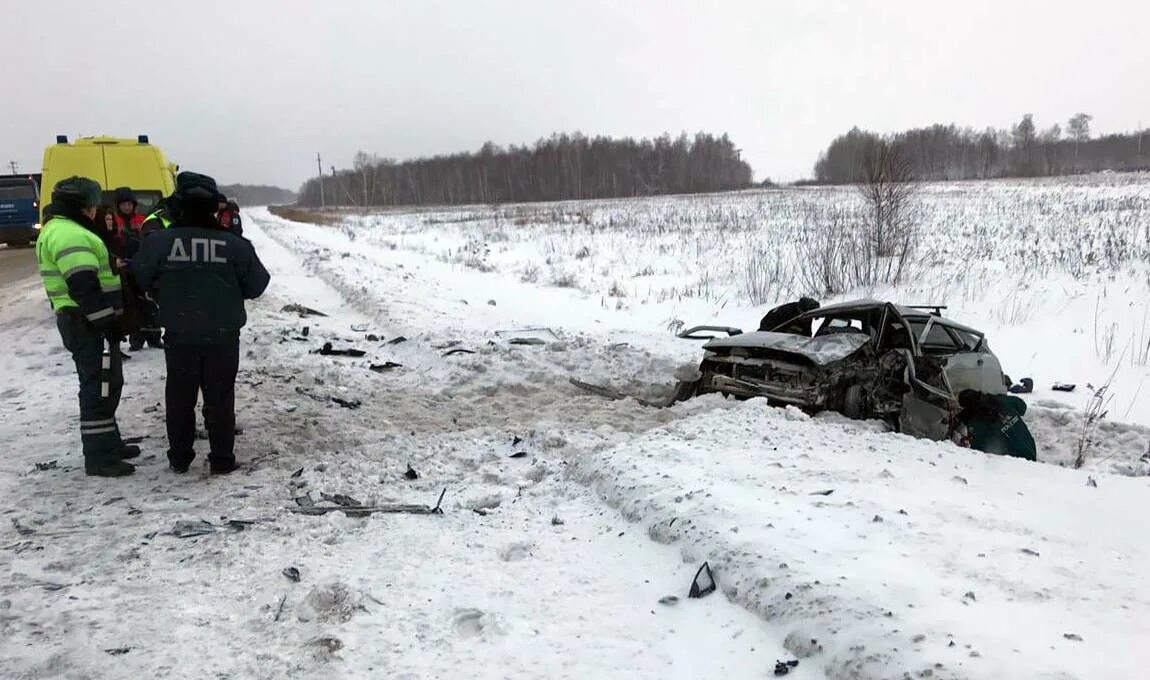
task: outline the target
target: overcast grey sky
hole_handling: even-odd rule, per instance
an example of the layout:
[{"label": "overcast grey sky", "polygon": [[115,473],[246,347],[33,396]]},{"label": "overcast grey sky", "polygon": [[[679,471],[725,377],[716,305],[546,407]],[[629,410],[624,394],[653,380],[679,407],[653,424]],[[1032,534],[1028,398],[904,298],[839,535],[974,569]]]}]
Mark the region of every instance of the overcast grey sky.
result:
[{"label": "overcast grey sky", "polygon": [[18,160],[24,169],[40,166],[43,148],[59,133],[131,136],[145,131],[182,167],[204,171],[225,182],[274,183],[294,189],[315,171],[315,152],[337,167],[347,166],[358,149],[398,158],[476,149],[488,138],[500,144],[531,142],[554,131],[641,136],[702,130],[729,133],[755,169],[756,178],[794,179],[809,175],[820,149],[854,125],[885,132],[936,122],[1005,127],[1030,111],[1042,128],[1080,111],[1093,113],[1095,131],[1123,131],[1150,122],[1150,2],[1104,0],[1085,2],[997,0],[722,1],[378,0],[6,1],[0,5],[0,44],[4,47],[0,105],[0,161]]}]

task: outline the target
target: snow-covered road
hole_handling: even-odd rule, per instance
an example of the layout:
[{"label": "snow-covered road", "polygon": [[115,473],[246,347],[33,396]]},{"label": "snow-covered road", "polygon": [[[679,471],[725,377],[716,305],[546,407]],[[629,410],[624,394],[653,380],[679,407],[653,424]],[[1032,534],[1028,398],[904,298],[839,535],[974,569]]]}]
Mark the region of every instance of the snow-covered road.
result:
[{"label": "snow-covered road", "polygon": [[[240,458],[251,463],[244,475],[210,479],[197,464],[186,478],[166,470],[162,410],[163,360],[157,351],[138,352],[127,364],[121,422],[125,433],[144,437],[145,458],[132,479],[103,480],[84,477],[75,432],[74,377],[34,278],[5,291],[0,337],[14,354],[4,369],[0,494],[5,498],[0,539],[0,678],[180,678],[483,677],[760,678],[791,655],[782,648],[783,632],[719,595],[696,601],[684,597],[698,563],[648,538],[565,473],[567,456],[577,449],[565,439],[563,426],[544,431],[547,419],[532,413],[528,394],[488,395],[475,386],[441,384],[442,361],[430,335],[392,346],[376,341],[363,361],[312,354],[323,342],[363,341],[367,332],[394,339],[385,314],[348,305],[342,295],[308,273],[297,256],[263,234],[259,218],[249,221],[249,234],[275,277],[267,298],[253,305],[239,381]],[[444,515],[306,516],[287,512],[296,497],[344,494],[366,503],[432,503],[445,487]],[[584,396],[582,415],[633,433],[679,415],[633,418],[634,405],[612,405]],[[182,538],[170,534],[178,522],[201,520],[211,524],[211,534]],[[320,309],[330,316],[304,319],[278,310],[290,302]],[[383,374],[367,370],[368,363],[387,359],[405,366]],[[818,677],[810,662],[795,670],[791,677]],[[341,408],[331,397],[362,403],[356,409]],[[410,463],[421,475],[414,481],[403,476]],[[297,568],[299,583],[282,573]]]}]

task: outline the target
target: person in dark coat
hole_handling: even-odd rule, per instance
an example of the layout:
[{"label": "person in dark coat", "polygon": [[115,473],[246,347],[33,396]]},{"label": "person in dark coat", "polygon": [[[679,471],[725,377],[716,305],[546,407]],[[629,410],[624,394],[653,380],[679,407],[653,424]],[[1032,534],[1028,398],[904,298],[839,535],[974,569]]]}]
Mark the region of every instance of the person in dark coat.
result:
[{"label": "person in dark coat", "polygon": [[212,474],[226,474],[235,470],[235,379],[238,371],[240,329],[247,323],[244,301],[260,297],[271,279],[250,242],[220,227],[216,213],[219,193],[214,179],[188,171],[178,175],[174,197],[180,209],[171,226],[147,235],[131,267],[139,285],[157,296],[160,324],[163,328],[167,374],[165,396],[170,468],[178,473],[186,473],[195,457],[195,408],[201,391],[204,398],[203,414],[210,444],[209,464]]},{"label": "person in dark coat", "polygon": [[970,447],[985,452],[1022,458],[1033,461],[1037,461],[1035,441],[1022,418],[1027,409],[1026,402],[1016,396],[984,393],[973,390],[964,390],[957,396],[961,410],[958,415],[959,421],[966,425],[970,438]]},{"label": "person in dark coat", "polygon": [[[788,321],[806,312],[816,309],[820,306],[817,300],[809,297],[802,297],[797,301],[780,305],[768,311],[759,324],[759,331],[771,331]],[[807,321],[801,330],[805,330],[805,335],[810,336],[812,332],[811,323]]]}]

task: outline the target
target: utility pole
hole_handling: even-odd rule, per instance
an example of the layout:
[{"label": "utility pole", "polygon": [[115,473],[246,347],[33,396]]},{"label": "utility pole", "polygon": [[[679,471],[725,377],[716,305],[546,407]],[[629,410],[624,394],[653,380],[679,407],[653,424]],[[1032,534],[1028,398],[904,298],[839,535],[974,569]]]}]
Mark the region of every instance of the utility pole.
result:
[{"label": "utility pole", "polygon": [[324,177],[322,169],[322,163],[320,154],[317,152],[316,158],[317,162],[317,167],[319,174],[319,184],[321,208],[326,208],[326,203],[324,193]]},{"label": "utility pole", "polygon": [[11,170],[11,174],[16,175],[19,171],[19,163],[14,160],[8,162],[8,164]]}]

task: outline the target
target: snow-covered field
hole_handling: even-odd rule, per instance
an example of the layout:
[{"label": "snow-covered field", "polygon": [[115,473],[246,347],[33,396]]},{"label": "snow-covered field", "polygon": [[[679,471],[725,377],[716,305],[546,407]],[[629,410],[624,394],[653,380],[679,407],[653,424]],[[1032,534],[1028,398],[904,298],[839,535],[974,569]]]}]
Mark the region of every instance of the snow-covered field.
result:
[{"label": "snow-covered field", "polygon": [[[698,359],[698,344],[673,338],[676,321],[752,326],[767,306],[804,290],[789,255],[803,237],[803,214],[850,198],[835,189],[349,216],[335,227],[289,223],[257,208],[247,214],[248,231],[275,277],[267,298],[253,305],[240,383],[240,458],[255,462],[241,477],[173,476],[163,466],[162,356],[145,350],[128,362],[122,426],[142,437],[147,457],[134,479],[86,479],[79,467],[73,376],[34,280],[5,291],[0,333],[15,357],[4,365],[0,514],[0,678],[337,677],[770,677],[777,661],[800,660],[788,678],[1142,678],[1150,658],[1150,597],[1142,589],[1150,557],[1135,520],[1149,510],[1150,398],[1138,394],[1148,375],[1141,326],[1150,307],[1147,273],[1150,179],[1127,175],[1060,182],[956,184],[929,188],[927,243],[919,283],[875,296],[950,305],[950,316],[985,330],[1009,373],[1036,379],[1029,420],[1046,462],[1065,463],[1077,442],[1087,387],[1113,379],[1110,409],[1083,470],[999,458],[889,433],[876,425],[708,397],[664,410],[587,395],[567,383],[574,376],[647,398],[666,394],[676,365]],[[299,498],[342,493],[364,503],[434,503],[444,488],[443,515],[310,516],[290,513]],[[704,560],[713,567],[721,592],[699,601],[685,598],[691,578]],[[210,521],[215,532],[183,539],[169,534],[177,521]],[[362,358],[314,354],[324,342],[366,350]],[[304,319],[281,308],[300,303],[329,314]],[[756,264],[776,257],[786,266],[765,277]],[[1075,394],[1050,392],[1054,381],[1079,383]]]}]

